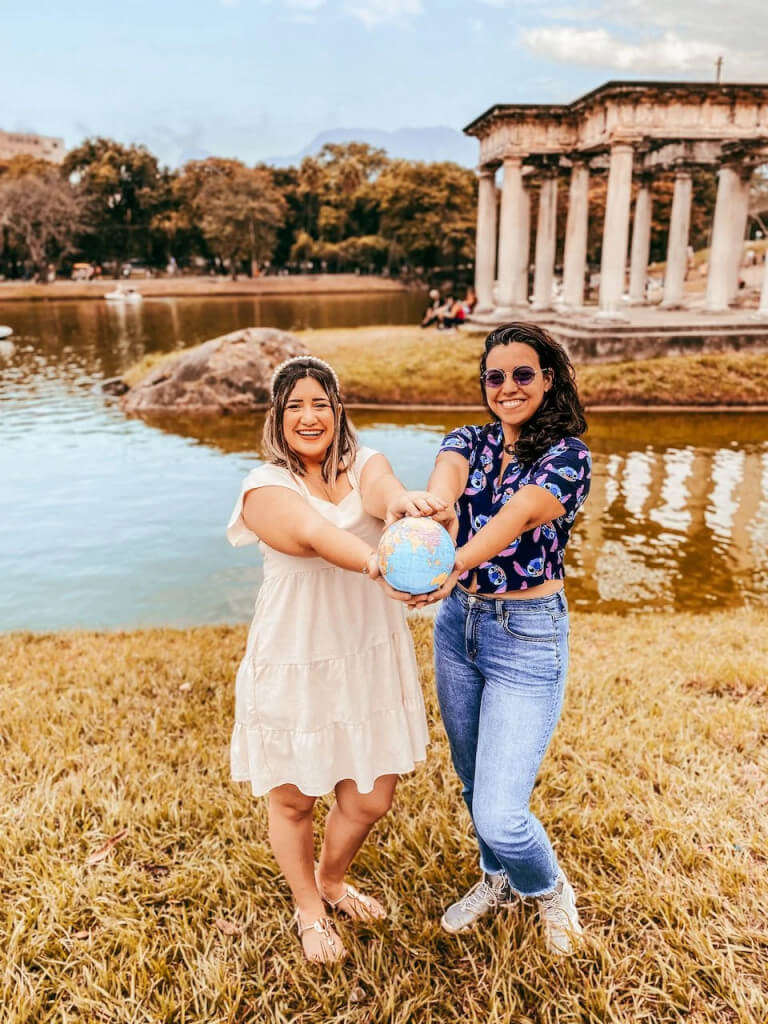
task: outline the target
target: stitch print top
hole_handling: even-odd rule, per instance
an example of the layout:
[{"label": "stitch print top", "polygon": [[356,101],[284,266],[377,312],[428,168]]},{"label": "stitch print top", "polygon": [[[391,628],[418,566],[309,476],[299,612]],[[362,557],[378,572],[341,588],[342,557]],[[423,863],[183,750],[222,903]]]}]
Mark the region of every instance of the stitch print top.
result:
[{"label": "stitch print top", "polygon": [[472,574],[476,574],[479,592],[500,593],[527,589],[545,581],[564,578],[564,555],[572,524],[589,491],[591,474],[591,457],[588,447],[576,437],[564,437],[531,465],[523,468],[513,456],[499,480],[503,451],[503,435],[501,423],[495,422],[482,426],[464,426],[444,436],[439,452],[455,452],[469,460],[469,472],[467,485],[456,506],[459,523],[457,546],[465,545],[519,489],[530,484],[542,486],[555,496],[566,509],[563,515],[515,538],[510,538],[509,546],[493,559],[462,575],[460,581],[466,584]]}]

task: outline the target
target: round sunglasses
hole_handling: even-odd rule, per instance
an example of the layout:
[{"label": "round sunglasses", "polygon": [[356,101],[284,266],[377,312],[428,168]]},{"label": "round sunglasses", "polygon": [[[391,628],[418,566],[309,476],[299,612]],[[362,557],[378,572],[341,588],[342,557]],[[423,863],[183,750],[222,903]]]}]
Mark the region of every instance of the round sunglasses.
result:
[{"label": "round sunglasses", "polygon": [[527,386],[531,384],[539,371],[543,375],[548,374],[548,370],[537,370],[530,366],[525,365],[517,367],[511,371],[506,371],[499,369],[488,369],[481,373],[480,378],[485,387],[497,388],[503,385],[507,376],[510,375],[515,384],[519,386]]}]

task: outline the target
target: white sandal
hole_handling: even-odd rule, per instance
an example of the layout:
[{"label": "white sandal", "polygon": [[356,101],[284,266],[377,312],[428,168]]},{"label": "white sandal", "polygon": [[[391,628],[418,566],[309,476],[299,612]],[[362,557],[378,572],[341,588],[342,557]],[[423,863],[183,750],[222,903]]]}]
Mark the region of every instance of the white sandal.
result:
[{"label": "white sandal", "polygon": [[[300,912],[297,908],[294,914],[292,920],[296,925],[298,933],[306,959],[311,962],[326,963],[332,963],[339,962],[347,956],[347,952],[338,936],[334,931],[331,921],[327,918],[319,918],[306,925],[302,923]],[[314,931],[320,936],[319,940],[320,956],[311,956],[307,953],[303,937],[308,931]]]},{"label": "white sandal", "polygon": [[[386,910],[379,904],[366,895],[360,892],[350,884],[344,883],[344,893],[336,899],[330,899],[317,887],[321,897],[326,905],[332,910],[340,909],[349,917],[354,920],[368,921],[385,919],[387,915]],[[339,906],[346,898],[350,901],[352,912]],[[381,913],[377,912],[376,906],[380,907]]]}]

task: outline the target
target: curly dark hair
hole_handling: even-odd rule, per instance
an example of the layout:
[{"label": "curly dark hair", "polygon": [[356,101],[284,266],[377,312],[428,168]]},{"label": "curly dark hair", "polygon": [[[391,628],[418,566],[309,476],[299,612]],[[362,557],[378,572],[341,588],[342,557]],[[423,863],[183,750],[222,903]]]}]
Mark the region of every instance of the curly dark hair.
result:
[{"label": "curly dark hair", "polygon": [[[481,374],[485,372],[488,354],[496,346],[517,343],[529,345],[537,352],[542,370],[550,375],[552,382],[551,388],[545,393],[544,400],[531,419],[524,424],[515,445],[515,455],[520,463],[529,465],[565,436],[580,436],[588,428],[576,386],[574,369],[563,346],[554,340],[546,330],[530,322],[511,322],[496,327],[486,338],[480,366]],[[483,402],[493,418],[499,419],[491,410],[487,400],[486,389],[481,376],[481,390]]]}]

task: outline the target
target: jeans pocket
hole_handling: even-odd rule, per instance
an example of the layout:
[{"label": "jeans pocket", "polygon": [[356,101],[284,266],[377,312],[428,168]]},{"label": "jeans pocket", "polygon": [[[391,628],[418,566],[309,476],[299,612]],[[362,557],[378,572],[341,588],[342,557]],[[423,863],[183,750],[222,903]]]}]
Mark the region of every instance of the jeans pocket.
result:
[{"label": "jeans pocket", "polygon": [[557,630],[554,617],[551,612],[539,610],[523,610],[516,608],[505,608],[503,613],[502,624],[503,629],[506,634],[518,641],[531,644],[553,644],[557,639]]}]

